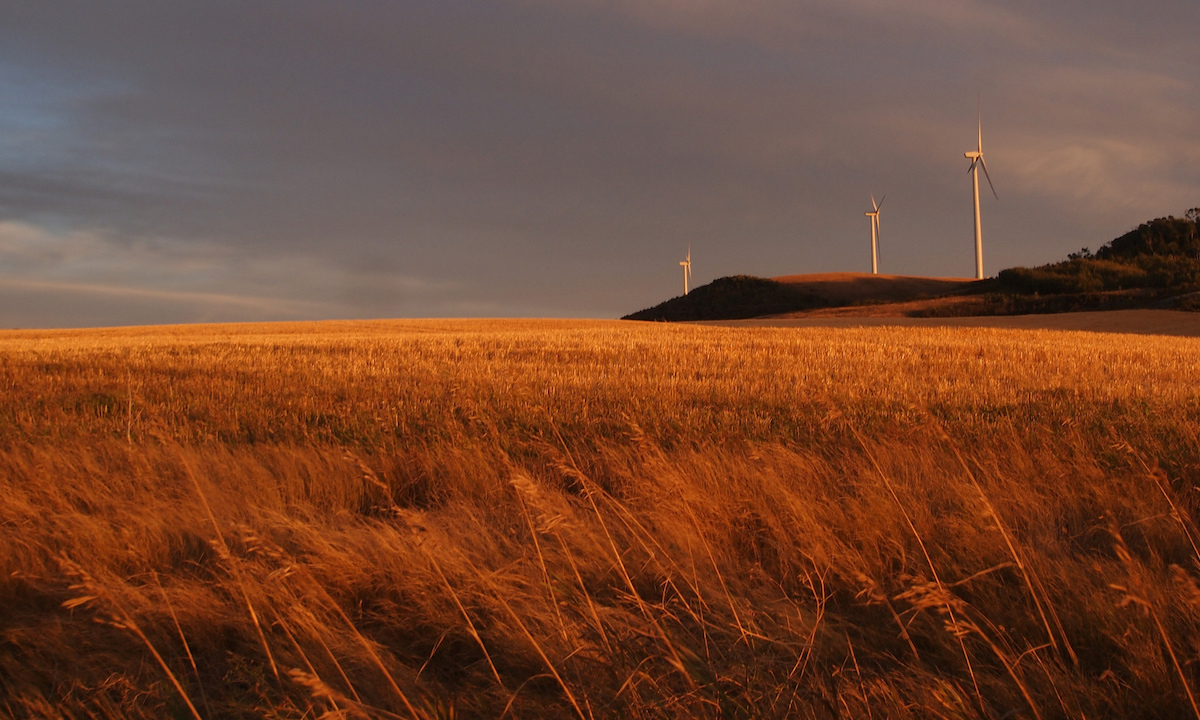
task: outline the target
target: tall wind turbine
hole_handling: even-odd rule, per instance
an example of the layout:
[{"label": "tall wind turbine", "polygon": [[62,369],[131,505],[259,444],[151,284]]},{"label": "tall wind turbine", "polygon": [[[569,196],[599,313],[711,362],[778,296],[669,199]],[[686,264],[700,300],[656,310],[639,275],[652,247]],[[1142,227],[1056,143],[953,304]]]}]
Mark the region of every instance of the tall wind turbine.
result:
[{"label": "tall wind turbine", "polygon": [[692,270],[691,270],[690,247],[689,246],[687,255],[685,261],[682,261],[678,264],[683,267],[684,273],[684,279],[685,297],[689,292],[689,282],[691,278]]},{"label": "tall wind turbine", "polygon": [[873,211],[866,212],[865,215],[870,218],[871,225],[872,274],[878,274],[878,253],[879,231],[879,214],[885,195],[876,203],[872,192],[871,199],[873,207]]},{"label": "tall wind turbine", "polygon": [[969,151],[964,154],[966,158],[972,160],[968,173],[972,175],[973,185],[975,235],[976,279],[983,279],[982,240],[981,230],[978,169],[981,167],[996,199],[998,198],[987,170],[982,149],[981,113],[980,113],[978,128],[978,143],[976,151]]}]

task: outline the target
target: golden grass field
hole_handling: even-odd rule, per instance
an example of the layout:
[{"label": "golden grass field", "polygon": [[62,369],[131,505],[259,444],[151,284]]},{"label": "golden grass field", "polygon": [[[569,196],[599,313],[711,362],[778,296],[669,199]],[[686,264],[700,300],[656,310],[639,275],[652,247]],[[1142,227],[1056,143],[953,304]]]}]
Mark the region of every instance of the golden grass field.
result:
[{"label": "golden grass field", "polygon": [[578,321],[399,321],[0,333],[0,714],[23,718],[1196,718],[1200,684],[1200,339],[970,328],[733,328]]}]

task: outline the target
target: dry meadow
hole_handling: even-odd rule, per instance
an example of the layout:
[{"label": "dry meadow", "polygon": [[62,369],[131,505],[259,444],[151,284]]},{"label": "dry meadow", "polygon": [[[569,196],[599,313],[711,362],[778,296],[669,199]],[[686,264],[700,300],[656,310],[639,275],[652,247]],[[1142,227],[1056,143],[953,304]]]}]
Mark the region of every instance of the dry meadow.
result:
[{"label": "dry meadow", "polygon": [[0,716],[50,718],[1169,718],[1200,717],[1200,496],[1200,339],[970,328],[748,329],[605,322],[433,321],[0,332]]}]

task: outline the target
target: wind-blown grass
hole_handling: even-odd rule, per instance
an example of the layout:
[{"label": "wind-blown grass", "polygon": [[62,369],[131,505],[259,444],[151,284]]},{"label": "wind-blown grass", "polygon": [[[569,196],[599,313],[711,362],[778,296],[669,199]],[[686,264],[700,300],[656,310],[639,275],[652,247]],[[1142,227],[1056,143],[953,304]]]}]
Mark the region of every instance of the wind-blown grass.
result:
[{"label": "wind-blown grass", "polygon": [[513,321],[316,324],[1,334],[0,358],[0,712],[19,717],[517,717],[1186,717],[1194,714],[1200,630],[1197,484],[1200,470],[1200,343],[1190,339],[961,329],[747,330],[630,324]]}]

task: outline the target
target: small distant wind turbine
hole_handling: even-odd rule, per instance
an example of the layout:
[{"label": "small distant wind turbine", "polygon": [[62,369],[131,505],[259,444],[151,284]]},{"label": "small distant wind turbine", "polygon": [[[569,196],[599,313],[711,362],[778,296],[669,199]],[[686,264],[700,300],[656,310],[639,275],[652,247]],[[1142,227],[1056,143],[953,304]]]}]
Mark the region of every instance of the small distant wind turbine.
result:
[{"label": "small distant wind turbine", "polygon": [[975,235],[976,273],[976,279],[983,279],[982,242],[978,174],[978,169],[981,167],[996,199],[999,199],[997,195],[987,170],[982,149],[981,113],[978,124],[978,143],[976,151],[969,151],[965,153],[965,158],[972,160],[968,173],[972,175],[973,185]]},{"label": "small distant wind turbine", "polygon": [[866,212],[865,215],[870,218],[871,226],[872,274],[878,274],[878,264],[879,224],[879,214],[883,201],[886,197],[886,194],[876,203],[872,192],[871,199],[873,207],[873,211]]},{"label": "small distant wind turbine", "polygon": [[690,245],[688,251],[685,261],[682,261],[678,264],[684,268],[684,279],[685,297],[689,292],[689,282],[691,278],[692,271],[691,270]]}]

